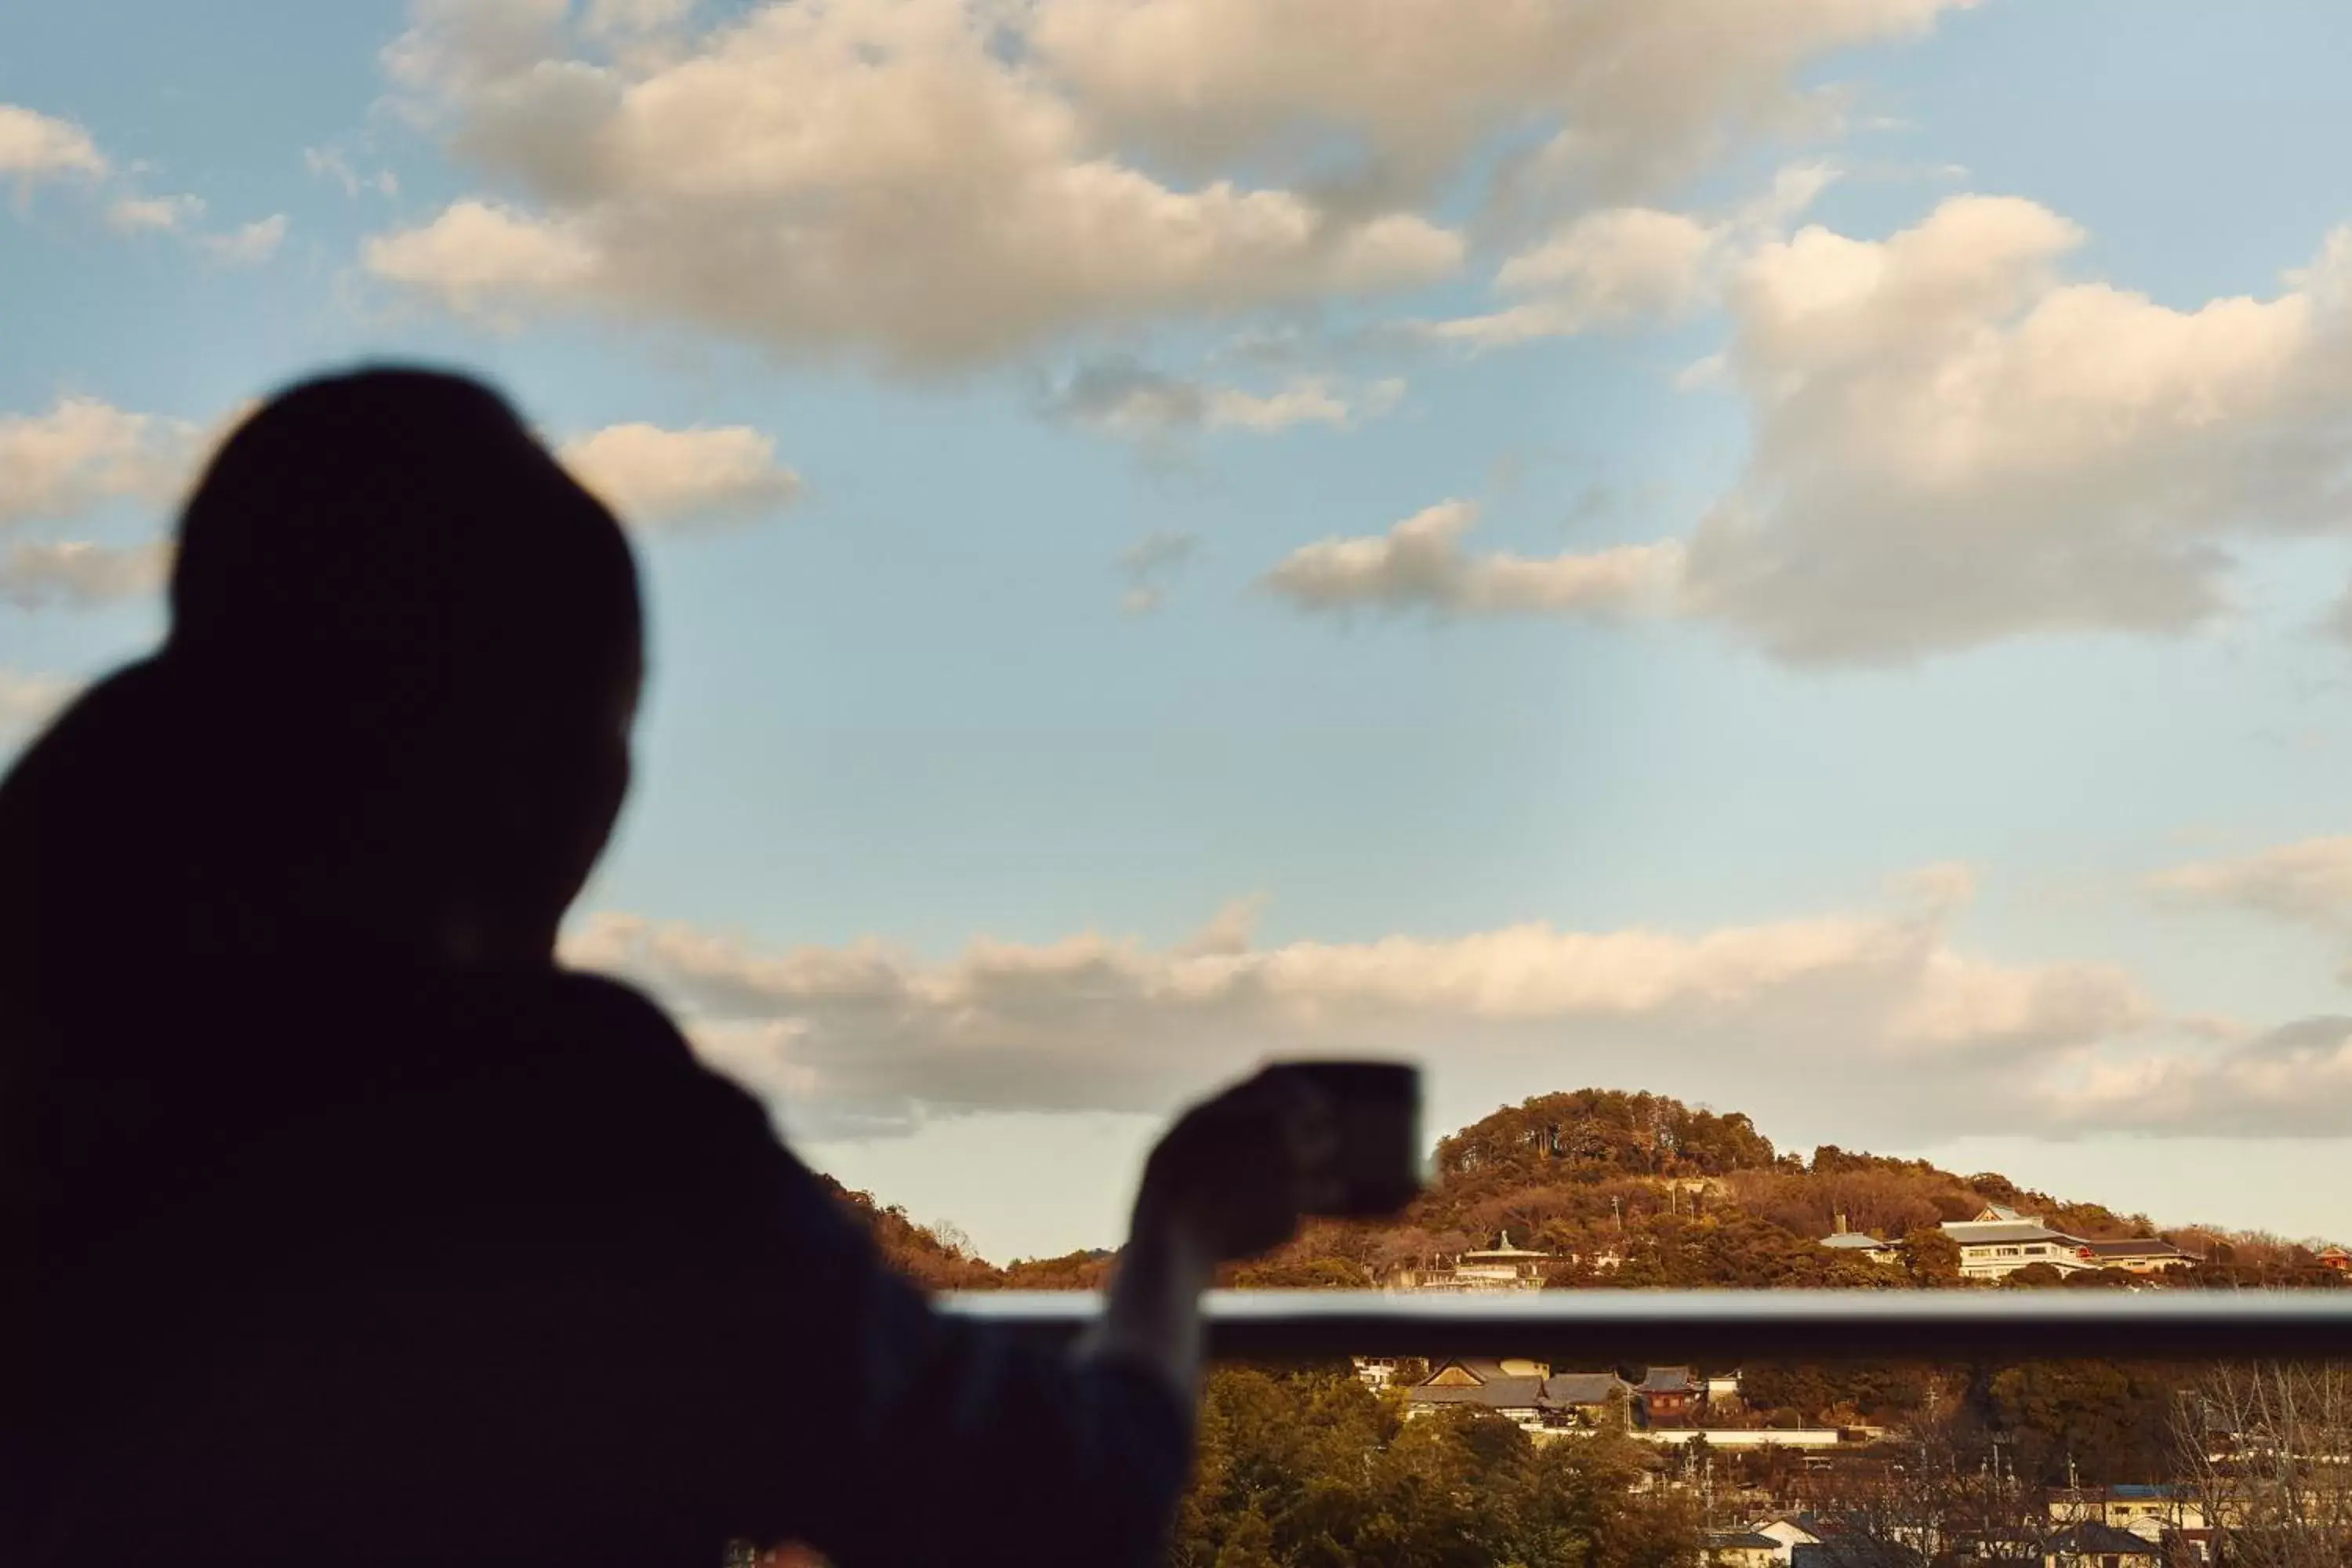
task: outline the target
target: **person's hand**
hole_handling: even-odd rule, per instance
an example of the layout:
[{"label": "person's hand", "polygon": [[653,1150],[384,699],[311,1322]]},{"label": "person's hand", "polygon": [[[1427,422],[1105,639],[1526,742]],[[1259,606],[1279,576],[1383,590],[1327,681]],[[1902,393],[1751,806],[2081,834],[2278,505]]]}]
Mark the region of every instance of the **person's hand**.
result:
[{"label": "person's hand", "polygon": [[1147,1163],[1135,1215],[1135,1239],[1172,1245],[1182,1253],[1211,1263],[1234,1260],[1264,1252],[1295,1235],[1301,1215],[1333,1198],[1331,1167],[1339,1142],[1333,1107],[1325,1092],[1297,1075],[1270,1068],[1189,1110],[1160,1142]]}]

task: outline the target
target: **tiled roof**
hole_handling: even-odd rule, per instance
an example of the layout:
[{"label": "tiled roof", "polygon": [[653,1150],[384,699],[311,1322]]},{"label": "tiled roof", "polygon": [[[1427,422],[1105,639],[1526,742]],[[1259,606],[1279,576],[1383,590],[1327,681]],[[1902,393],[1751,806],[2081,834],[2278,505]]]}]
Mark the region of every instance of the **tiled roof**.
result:
[{"label": "tiled roof", "polygon": [[1507,1377],[1497,1375],[1474,1386],[1451,1386],[1418,1384],[1407,1391],[1408,1402],[1418,1404],[1468,1405],[1495,1409],[1534,1409],[1543,1401],[1544,1381],[1532,1377]]},{"label": "tiled roof", "polygon": [[2087,1245],[2078,1239],[2030,1222],[1949,1222],[1940,1227],[1957,1242],[1964,1246],[2035,1242],[2044,1242],[2074,1246]]},{"label": "tiled roof", "polygon": [[1798,1542],[1792,1547],[1790,1561],[1792,1568],[1918,1568],[1922,1558],[1911,1548],[1896,1543],[1877,1542],[1860,1535],[1839,1535],[1815,1542]]},{"label": "tiled roof", "polygon": [[1678,1393],[1692,1392],[1695,1387],[1688,1366],[1650,1367],[1638,1389],[1644,1393]]},{"label": "tiled roof", "polygon": [[2101,1554],[2135,1555],[2153,1560],[2161,1554],[2156,1544],[2137,1535],[2098,1521],[2086,1521],[2070,1527],[2060,1534],[2053,1545],[2060,1552],[2074,1554]]},{"label": "tiled roof", "polygon": [[1822,1246],[1842,1249],[1882,1249],[1893,1245],[1874,1237],[1861,1233],[1847,1232],[1833,1235],[1821,1239]]},{"label": "tiled roof", "polygon": [[1556,1374],[1546,1382],[1544,1390],[1546,1397],[1554,1405],[1566,1406],[1589,1406],[1603,1405],[1628,1386],[1612,1373]]},{"label": "tiled roof", "polygon": [[1706,1544],[1711,1549],[1759,1549],[1777,1551],[1783,1543],[1775,1538],[1751,1531],[1709,1534]]}]

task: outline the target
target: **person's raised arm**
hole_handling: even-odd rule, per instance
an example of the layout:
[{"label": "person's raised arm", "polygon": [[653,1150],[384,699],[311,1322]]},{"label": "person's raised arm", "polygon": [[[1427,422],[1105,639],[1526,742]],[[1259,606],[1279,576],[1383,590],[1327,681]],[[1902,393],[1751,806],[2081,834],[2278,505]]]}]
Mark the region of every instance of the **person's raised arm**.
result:
[{"label": "person's raised arm", "polygon": [[1303,1214],[1322,1200],[1337,1137],[1330,1106],[1310,1082],[1274,1069],[1260,1074],[1190,1110],[1154,1149],[1144,1173],[1126,1247],[1119,1258],[1102,1321],[1078,1348],[1080,1360],[1116,1357],[1156,1373],[1188,1409],[1197,1397],[1204,1341],[1199,1300],[1219,1264],[1259,1254],[1290,1237]]}]

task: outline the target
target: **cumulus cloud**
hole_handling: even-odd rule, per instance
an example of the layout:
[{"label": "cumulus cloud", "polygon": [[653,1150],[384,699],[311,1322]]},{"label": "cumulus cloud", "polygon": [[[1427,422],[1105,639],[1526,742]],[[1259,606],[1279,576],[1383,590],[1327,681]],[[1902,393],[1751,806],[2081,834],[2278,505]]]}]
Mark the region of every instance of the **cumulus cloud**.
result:
[{"label": "cumulus cloud", "polygon": [[888,1127],[937,1110],[1159,1110],[1267,1056],[1398,1051],[1428,1056],[1440,1074],[1552,1088],[1611,1071],[1635,1056],[1662,1086],[1751,1105],[1759,1112],[1825,1097],[1869,1112],[1886,1131],[2005,1124],[2046,1070],[2148,1026],[2153,1007],[2131,977],[2106,965],[2003,965],[1955,951],[1945,932],[1964,885],[1946,878],[1883,911],[1680,933],[1639,929],[1587,932],[1533,923],[1456,936],[1259,945],[1247,902],[1224,912],[1197,939],[1162,950],[1089,932],[1039,945],[978,940],[954,959],[932,963],[878,942],[772,952],[693,927],[609,913],[584,921],[565,947],[570,963],[631,975],[683,1013],[698,1035],[726,1038],[730,1065],[799,1111]]},{"label": "cumulus cloud", "polygon": [[592,244],[560,225],[541,221],[502,205],[467,199],[451,205],[427,226],[371,238],[363,249],[363,266],[381,279],[432,292],[460,312],[479,312],[520,301],[566,305],[583,300],[600,264]]},{"label": "cumulus cloud", "polygon": [[167,234],[181,236],[216,259],[242,264],[267,258],[283,237],[287,219],[278,215],[226,233],[204,235],[196,230],[207,209],[203,198],[188,194],[151,195],[142,191],[129,174],[122,174],[81,126],[18,106],[0,104],[0,180],[13,179],[21,191],[43,181],[76,176],[108,195],[100,212],[107,226],[124,235]]},{"label": "cumulus cloud", "polygon": [[81,689],[82,682],[54,675],[24,672],[11,668],[0,667],[0,744],[16,744],[43,727]]},{"label": "cumulus cloud", "polygon": [[2128,1131],[2250,1137],[2341,1138],[2352,1121],[2352,1017],[2324,1016],[2296,1020],[2205,1055],[2164,1054],[2115,1061],[2093,1059],[2048,1088],[2040,1097],[2049,1131]]},{"label": "cumulus cloud", "polygon": [[159,232],[180,232],[201,219],[206,205],[200,198],[191,195],[141,196],[125,195],[110,202],[107,209],[107,219],[110,226],[125,233]]},{"label": "cumulus cloud", "polygon": [[84,609],[112,601],[158,595],[169,574],[171,548],[161,542],[121,547],[76,541],[57,542],[18,542],[0,560],[0,598],[26,609],[58,605]]},{"label": "cumulus cloud", "polygon": [[2247,856],[2186,864],[2163,870],[2148,879],[2149,891],[2161,901],[2178,906],[2234,909],[2335,934],[2352,934],[2352,837],[2326,837],[2276,846]]},{"label": "cumulus cloud", "polygon": [[1294,551],[1263,577],[1262,585],[1306,612],[1343,613],[1362,609],[1474,616],[1601,616],[1658,612],[1671,606],[1682,563],[1682,548],[1675,542],[1617,546],[1595,552],[1530,558],[1506,552],[1473,554],[1462,543],[1478,518],[1474,502],[1451,499],[1425,509],[1378,536],[1326,539]]},{"label": "cumulus cloud", "polygon": [[35,521],[69,520],[114,500],[162,502],[176,496],[201,452],[205,437],[194,425],[158,416],[128,412],[94,398],[68,395],[43,415],[0,415],[0,529]]},{"label": "cumulus cloud", "polygon": [[1168,578],[1190,562],[1199,551],[1199,536],[1183,531],[1160,531],[1150,533],[1120,554],[1116,564],[1129,584],[1119,600],[1123,611],[1131,616],[1148,615],[1159,609],[1164,601]]},{"label": "cumulus cloud", "polygon": [[1791,125],[1803,96],[1791,81],[1800,68],[1840,48],[1918,36],[1965,0],[1593,0],[1579,4],[1462,5],[1450,0],[1038,0],[1031,40],[1093,115],[1124,137],[1192,167],[1234,158],[1327,155],[1333,140],[1365,153],[1377,183],[1411,188],[1431,185],[1489,134],[1536,129],[1548,138],[1533,170],[1608,195],[1643,191],[1685,174],[1730,131],[1770,131]]},{"label": "cumulus cloud", "polygon": [[670,430],[642,422],[611,426],[564,443],[559,455],[577,478],[633,524],[652,531],[687,531],[734,524],[785,509],[799,499],[804,487],[798,474],[777,461],[772,437],[742,426]]},{"label": "cumulus cloud", "polygon": [[1712,218],[1643,206],[1608,207],[1570,219],[1532,247],[1507,258],[1497,270],[1494,287],[1513,303],[1494,312],[1425,324],[1423,331],[1435,340],[1486,348],[1600,330],[1675,321],[1717,301],[1730,268],[1810,206],[1833,177],[1833,170],[1817,163],[1781,170],[1767,195],[1735,212]]},{"label": "cumulus cloud", "polygon": [[1392,411],[1404,396],[1405,382],[1391,377],[1355,386],[1326,376],[1297,376],[1273,391],[1261,393],[1172,375],[1127,357],[1093,360],[1079,366],[1048,405],[1049,414],[1119,435],[1155,437],[1196,431],[1241,430],[1267,435],[1307,423],[1341,429]]},{"label": "cumulus cloud", "polygon": [[200,249],[214,261],[225,266],[248,266],[260,264],[274,256],[285,238],[289,229],[289,219],[278,213],[226,232],[200,237],[197,242]]},{"label": "cumulus cloud", "polygon": [[88,132],[77,124],[16,105],[0,103],[0,178],[13,179],[22,186],[45,180],[68,176],[103,177],[111,166]]},{"label": "cumulus cloud", "polygon": [[421,5],[413,28],[386,52],[387,68],[460,153],[528,196],[528,205],[464,199],[422,226],[376,237],[362,258],[375,276],[466,310],[495,313],[583,308],[688,321],[793,353],[850,352],[906,371],[974,365],[1075,332],[1179,312],[1219,312],[1309,298],[1380,292],[1448,275],[1463,255],[1458,236],[1409,211],[1342,212],[1293,191],[1214,180],[1181,189],[1121,159],[1045,73],[1003,40],[1016,14],[961,0],[824,0],[758,5],[671,50],[604,58],[566,28],[566,6],[545,0],[457,5]]},{"label": "cumulus cloud", "polygon": [[2221,299],[2184,310],[2105,283],[2069,280],[2065,262],[2085,237],[2074,224],[2028,200],[1969,195],[1947,200],[1919,224],[1883,240],[1853,239],[1817,226],[1759,247],[1736,268],[1726,295],[1734,328],[1725,372],[1751,405],[1756,442],[1742,482],[1713,508],[1690,542],[1685,582],[1695,610],[1725,621],[1783,660],[1810,664],[1899,662],[2021,634],[2075,630],[2179,634],[2224,611],[2231,541],[2268,531],[2343,528],[2345,469],[2352,447],[2352,229],[2340,230],[2273,297]]}]

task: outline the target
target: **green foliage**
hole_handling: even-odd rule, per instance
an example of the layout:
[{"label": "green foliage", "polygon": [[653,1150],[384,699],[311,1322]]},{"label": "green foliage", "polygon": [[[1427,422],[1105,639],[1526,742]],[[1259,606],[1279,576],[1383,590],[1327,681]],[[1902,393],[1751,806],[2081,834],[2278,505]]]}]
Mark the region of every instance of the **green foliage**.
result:
[{"label": "green foliage", "polygon": [[1504,1173],[1526,1177],[1558,1161],[1582,1167],[1604,1166],[1649,1175],[1714,1174],[1772,1163],[1774,1148],[1743,1114],[1722,1116],[1655,1094],[1589,1089],[1532,1098],[1515,1108],[1505,1108],[1439,1142],[1436,1162],[1441,1175],[1453,1179]]},{"label": "green foliage", "polygon": [[1907,1278],[1915,1284],[1924,1288],[1955,1286],[1962,1282],[1959,1245],[1940,1229],[1924,1227],[1906,1234],[1901,1240],[1902,1265]]},{"label": "green foliage", "polygon": [[1183,1503],[1170,1560],[1180,1568],[1689,1568],[1699,1561],[1696,1524],[1684,1500],[1633,1491],[1654,1461],[1637,1444],[1604,1435],[1537,1442],[1514,1424],[1486,1413],[1453,1408],[1405,1422],[1397,1397],[1374,1397],[1341,1367],[1227,1367],[1213,1373],[1205,1393],[1195,1484]]},{"label": "green foliage", "polygon": [[2084,1479],[2104,1482],[2152,1482],[2168,1479],[2174,1456],[2172,1420],[2177,1392],[2196,1383],[2196,1370],[2158,1363],[2070,1361],[2032,1363],[2000,1370],[1987,1377],[1978,1396],[1990,1426],[2013,1434],[2018,1473],[2042,1485],[2064,1482],[2070,1458]]},{"label": "green foliage", "polygon": [[1901,1273],[1885,1266],[1843,1255],[1735,1209],[1724,1215],[1699,1219],[1655,1215],[1627,1240],[1622,1266],[1592,1282],[1620,1288],[1724,1288],[1893,1289],[1906,1283]]}]

